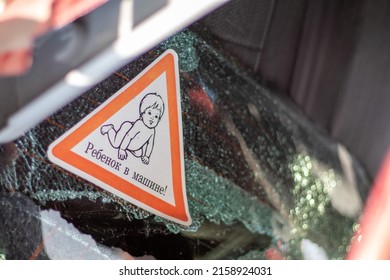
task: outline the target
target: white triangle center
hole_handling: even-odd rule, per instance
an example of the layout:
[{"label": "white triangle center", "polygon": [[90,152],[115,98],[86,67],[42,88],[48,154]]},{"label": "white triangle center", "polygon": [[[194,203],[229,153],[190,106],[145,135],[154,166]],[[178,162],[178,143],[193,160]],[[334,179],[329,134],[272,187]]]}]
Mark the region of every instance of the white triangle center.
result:
[{"label": "white triangle center", "polygon": [[[125,105],[82,141],[71,149],[72,151],[82,157],[98,165],[110,172],[127,181],[146,192],[174,206],[175,204],[172,177],[170,129],[168,118],[168,102],[166,78],[166,73],[164,72],[133,99]],[[153,128],[154,132],[151,137],[154,137],[154,141],[146,142],[151,130],[147,128],[149,120],[148,117],[154,118],[155,116],[150,115],[140,119],[140,105],[143,98],[150,93],[156,93],[161,97],[165,107],[164,111],[157,125]],[[117,135],[116,143],[122,142],[127,130],[129,131],[134,128],[136,135],[132,141],[136,142],[136,137],[140,138],[137,148],[143,145],[140,149],[132,150],[130,145],[126,152],[126,159],[120,159],[119,154],[119,148],[114,147],[111,143],[108,134]],[[142,156],[143,149],[147,149],[145,146],[154,144],[146,165],[143,161]],[[111,124],[116,133],[102,133],[102,127],[105,126],[104,132],[109,129]],[[156,109],[151,112],[156,113]],[[141,136],[147,134],[145,138]],[[139,125],[134,124],[138,121]],[[121,127],[124,122],[127,123]]]}]

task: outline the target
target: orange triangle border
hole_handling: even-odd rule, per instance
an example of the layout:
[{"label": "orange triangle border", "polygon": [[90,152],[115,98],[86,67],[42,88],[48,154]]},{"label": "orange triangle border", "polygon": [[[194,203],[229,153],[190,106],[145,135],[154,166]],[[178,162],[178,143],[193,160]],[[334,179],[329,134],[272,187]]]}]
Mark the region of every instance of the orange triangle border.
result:
[{"label": "orange triangle border", "polygon": [[[167,50],[163,54],[119,92],[96,109],[71,130],[66,133],[54,142],[49,148],[48,154],[50,159],[55,163],[66,168],[69,165],[78,170],[119,191],[124,199],[131,198],[146,206],[146,210],[185,225],[191,224],[191,220],[186,199],[184,165],[183,158],[184,160],[181,138],[180,124],[181,118],[177,100],[180,90],[178,80],[178,61],[177,54],[172,50]],[[74,147],[102,125],[107,120],[134,98],[164,72],[166,73],[166,78],[168,102],[168,113],[170,129],[172,172],[173,189],[175,205],[170,204],[141,189],[136,186],[72,151],[73,146]]]}]

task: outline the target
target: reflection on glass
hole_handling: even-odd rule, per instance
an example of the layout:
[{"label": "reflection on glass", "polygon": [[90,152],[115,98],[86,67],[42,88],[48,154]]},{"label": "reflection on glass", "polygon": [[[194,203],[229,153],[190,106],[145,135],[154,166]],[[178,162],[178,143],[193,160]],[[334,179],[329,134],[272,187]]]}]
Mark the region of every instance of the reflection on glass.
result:
[{"label": "reflection on glass", "polygon": [[[360,213],[359,203],[352,209],[341,209],[338,205],[347,205],[332,195],[345,191],[357,201],[363,202],[370,181],[358,163],[349,156],[351,165],[346,165],[339,159],[339,145],[309,122],[289,100],[266,88],[222,53],[205,32],[195,27],[192,31],[186,30],[176,35],[111,76],[11,144],[1,146],[0,185],[2,193],[15,192],[29,196],[41,209],[55,209],[80,232],[91,236],[98,247],[117,248],[132,257],[151,256],[158,259],[203,259],[324,258],[339,259],[345,256]],[[179,55],[183,118],[186,180],[189,204],[193,225],[185,227],[155,216],[126,202],[50,163],[46,155],[47,146],[118,90],[168,48],[173,48]],[[15,258],[5,244],[0,251],[5,258]],[[8,235],[2,232],[0,238],[3,245]],[[14,211],[15,219],[22,214]]]}]

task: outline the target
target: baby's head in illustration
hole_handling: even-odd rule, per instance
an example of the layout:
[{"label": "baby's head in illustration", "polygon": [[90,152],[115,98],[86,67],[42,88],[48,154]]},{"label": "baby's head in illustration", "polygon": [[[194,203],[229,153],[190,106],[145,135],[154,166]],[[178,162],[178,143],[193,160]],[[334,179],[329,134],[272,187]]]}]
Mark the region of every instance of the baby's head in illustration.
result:
[{"label": "baby's head in illustration", "polygon": [[156,93],[148,93],[148,94],[144,96],[140,103],[139,109],[140,113],[140,118],[143,122],[148,128],[153,128],[157,126],[163,115],[164,111],[164,103],[161,97],[161,96]]}]

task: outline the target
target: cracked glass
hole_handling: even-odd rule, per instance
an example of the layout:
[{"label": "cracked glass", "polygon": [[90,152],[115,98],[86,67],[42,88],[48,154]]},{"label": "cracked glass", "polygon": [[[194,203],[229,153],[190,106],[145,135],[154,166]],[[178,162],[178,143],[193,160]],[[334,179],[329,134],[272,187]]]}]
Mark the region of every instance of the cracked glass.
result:
[{"label": "cracked glass", "polygon": [[[116,72],[15,141],[0,146],[0,219],[3,225],[0,230],[0,259],[7,259],[267,259],[274,258],[297,259],[307,258],[316,249],[318,258],[341,259],[345,256],[354,233],[358,228],[358,219],[370,182],[363,168],[343,147],[310,122],[292,102],[277,92],[264,86],[248,72],[223,53],[216,42],[201,28],[194,26],[175,35]],[[49,161],[47,157],[47,149],[50,144],[125,85],[167,49],[174,49],[179,57],[186,183],[189,208],[193,221],[190,226],[183,226],[154,215],[74,175]],[[353,203],[345,203],[352,197]]]}]

